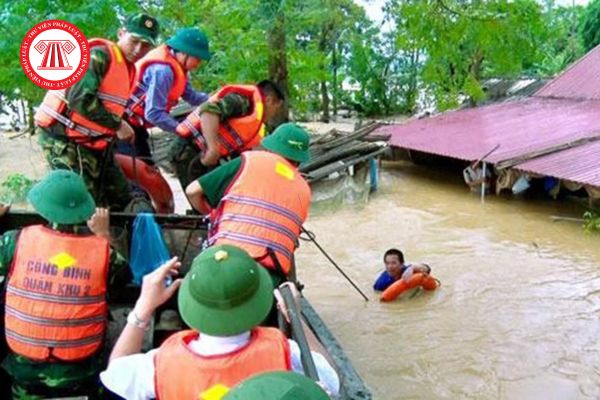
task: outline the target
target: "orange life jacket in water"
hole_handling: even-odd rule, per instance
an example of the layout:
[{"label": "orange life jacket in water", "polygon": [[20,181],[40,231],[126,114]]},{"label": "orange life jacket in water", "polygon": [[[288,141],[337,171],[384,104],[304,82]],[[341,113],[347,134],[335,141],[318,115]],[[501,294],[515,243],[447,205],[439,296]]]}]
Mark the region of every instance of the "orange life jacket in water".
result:
[{"label": "orange life jacket in water", "polygon": [[144,73],[149,66],[156,64],[163,64],[169,66],[173,74],[173,81],[168,94],[167,99],[166,112],[170,111],[177,103],[179,99],[183,94],[188,81],[187,73],[172,53],[169,47],[165,45],[161,45],[148,53],[140,60],[136,64],[136,72],[133,89],[131,93],[126,112],[127,117],[134,125],[152,127],[152,125],[145,120],[145,105],[146,93],[148,89],[143,82]]},{"label": "orange life jacket in water", "polygon": [[[261,93],[257,86],[249,85],[227,85],[222,88],[214,95],[208,101],[216,102],[231,93],[236,93],[251,99],[251,112],[243,116],[229,119],[219,124],[219,145],[218,152],[224,157],[252,149],[258,146],[265,135],[266,130],[263,122],[264,110],[264,102]],[[204,150],[207,146],[202,131],[199,108],[190,114],[183,122],[179,124],[176,130],[177,134],[184,138],[192,137],[199,149]]]},{"label": "orange life jacket in water", "polygon": [[109,245],[106,239],[96,236],[81,236],[58,232],[39,225],[24,228],[19,235],[14,259],[8,278],[6,293],[5,324],[6,338],[10,349],[15,353],[33,360],[46,361],[74,361],[87,358],[95,354],[103,344],[107,321],[107,310],[106,293],[109,264]]},{"label": "orange life jacket in water", "polygon": [[161,345],[154,358],[155,368],[155,392],[158,400],[199,399],[201,394],[216,385],[223,385],[229,388],[251,376],[266,372],[291,370],[291,357],[288,341],[281,331],[275,328],[257,327],[251,331],[251,337],[249,342],[246,346],[231,353],[221,355],[203,356],[193,353],[186,344],[197,338],[199,333],[192,330],[182,331],[171,336]]},{"label": "orange life jacket in water", "polygon": [[311,199],[311,191],[308,184],[295,167],[282,157],[274,153],[263,151],[251,151],[242,153],[242,161],[240,170],[228,188],[212,216],[212,227],[209,241],[209,245],[222,244],[232,244],[243,249],[264,266],[271,269],[277,269],[276,261],[269,255],[268,248],[272,250],[284,274],[288,274],[292,264],[294,250],[297,246],[301,227],[307,216]]},{"label": "orange life jacket in water", "polygon": [[[86,147],[96,150],[104,150],[108,144],[108,140],[113,138],[116,134],[115,130],[104,127],[92,121],[68,107],[65,96],[67,90],[50,90],[46,94],[34,117],[36,125],[43,128],[47,128],[58,122],[64,125],[66,134],[69,139]],[[134,69],[125,58],[117,44],[104,39],[91,39],[89,42],[90,48],[101,47],[107,51],[109,58],[108,68],[97,90],[97,96],[101,101],[106,110],[120,118],[123,114],[130,95]]]}]

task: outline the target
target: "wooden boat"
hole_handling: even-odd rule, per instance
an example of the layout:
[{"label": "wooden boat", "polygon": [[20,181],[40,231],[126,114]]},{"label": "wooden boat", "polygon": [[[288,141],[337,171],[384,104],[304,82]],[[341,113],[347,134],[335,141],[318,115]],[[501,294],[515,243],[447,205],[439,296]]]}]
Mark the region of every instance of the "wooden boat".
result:
[{"label": "wooden boat", "polygon": [[[346,355],[342,347],[306,298],[302,298],[301,311],[304,320],[327,351],[339,374],[341,385],[340,399],[371,399],[372,395]],[[164,235],[172,254],[178,254],[183,264],[182,270],[186,271],[193,259],[201,251],[201,241],[207,234],[207,221],[201,216],[164,215],[156,214],[155,219],[163,229]],[[139,294],[139,288],[132,286],[127,288],[117,296],[112,296],[110,305],[111,315],[114,321],[109,328],[107,348],[111,348],[125,323],[125,318],[128,312],[133,306]],[[145,338],[144,343],[145,350],[154,347],[177,327],[169,326],[169,322],[164,320],[163,316],[174,315],[164,311],[171,310],[176,310],[176,301],[167,304],[158,311],[152,326]],[[116,246],[123,254],[128,254],[129,237],[135,214],[121,213],[111,213],[111,228],[117,233]],[[44,224],[45,222],[37,213],[13,211],[0,219],[0,233],[34,224]],[[0,360],[4,357],[6,348],[0,348]],[[7,393],[0,393],[0,398],[8,398]],[[1,307],[1,316],[3,321],[3,307]],[[0,325],[3,335],[3,324]]]}]

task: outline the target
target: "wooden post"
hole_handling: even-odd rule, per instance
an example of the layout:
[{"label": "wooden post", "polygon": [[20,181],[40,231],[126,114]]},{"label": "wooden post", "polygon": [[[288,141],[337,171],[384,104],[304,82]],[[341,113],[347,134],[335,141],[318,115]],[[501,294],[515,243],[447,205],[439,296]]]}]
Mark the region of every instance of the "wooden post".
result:
[{"label": "wooden post", "polygon": [[482,164],[482,174],[481,193],[481,202],[482,204],[485,203],[486,177],[486,168],[487,166],[485,160]]}]

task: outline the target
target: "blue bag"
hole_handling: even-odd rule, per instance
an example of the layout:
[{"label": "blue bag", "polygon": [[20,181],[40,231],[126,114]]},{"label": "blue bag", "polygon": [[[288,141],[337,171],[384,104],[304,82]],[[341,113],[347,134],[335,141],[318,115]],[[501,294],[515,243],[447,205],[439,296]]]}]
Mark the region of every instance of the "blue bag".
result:
[{"label": "blue bag", "polygon": [[156,222],[153,215],[148,213],[141,213],[136,216],[133,225],[133,231],[130,249],[130,266],[134,280],[134,284],[141,285],[143,276],[153,271],[171,258],[162,234],[161,228]]}]

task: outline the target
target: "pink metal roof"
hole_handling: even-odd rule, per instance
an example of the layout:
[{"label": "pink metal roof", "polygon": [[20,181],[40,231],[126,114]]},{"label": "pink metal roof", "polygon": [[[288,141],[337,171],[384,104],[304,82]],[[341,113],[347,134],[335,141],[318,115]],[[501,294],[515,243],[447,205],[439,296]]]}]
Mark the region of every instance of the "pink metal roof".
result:
[{"label": "pink metal roof", "polygon": [[597,46],[577,61],[538,91],[535,96],[551,97],[556,98],[587,99],[592,100],[600,100],[600,46]]},{"label": "pink metal roof", "polygon": [[494,163],[538,150],[561,144],[600,133],[600,101],[587,101],[530,97],[521,100],[450,112],[418,120],[412,120],[403,124],[383,126],[374,132],[378,134],[390,134],[390,145],[470,161],[478,159],[500,143],[500,148],[485,159]]},{"label": "pink metal roof", "polygon": [[570,149],[565,150],[528,161],[515,167],[516,169],[536,173],[600,187],[600,142],[599,140]]}]

